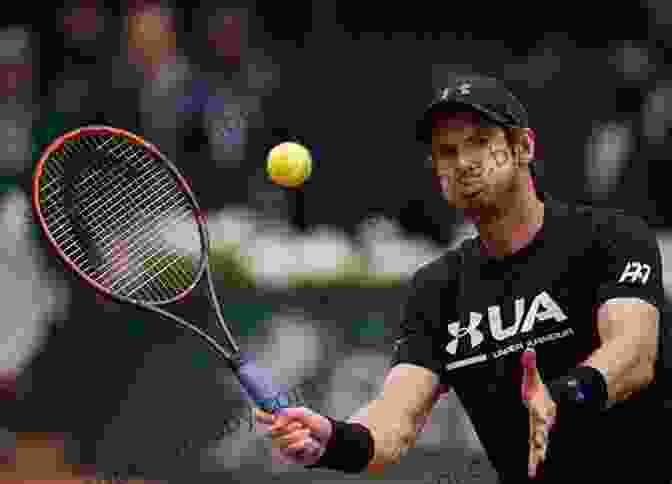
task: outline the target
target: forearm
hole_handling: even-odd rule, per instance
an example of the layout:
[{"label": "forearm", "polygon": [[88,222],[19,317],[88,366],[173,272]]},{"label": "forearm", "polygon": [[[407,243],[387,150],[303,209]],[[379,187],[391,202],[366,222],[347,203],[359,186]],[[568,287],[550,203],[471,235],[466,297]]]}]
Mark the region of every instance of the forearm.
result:
[{"label": "forearm", "polygon": [[601,344],[584,364],[600,371],[606,382],[608,403],[612,404],[626,399],[633,393],[648,385],[653,380],[655,363],[657,356],[659,313],[657,308],[651,304],[636,298],[615,298],[608,301],[598,309],[597,323]]},{"label": "forearm", "polygon": [[366,405],[345,422],[326,417],[330,422],[329,437],[317,462],[307,467],[312,468],[319,467],[355,473],[380,471],[389,464],[398,462],[406,450],[414,445],[422,426],[418,425],[430,410],[439,394],[440,389],[438,376],[428,369],[410,364],[398,364],[391,369],[386,378],[381,395]]},{"label": "forearm", "polygon": [[392,405],[386,404],[385,400],[377,399],[372,401],[347,420],[350,422],[359,423],[369,429],[374,441],[374,456],[369,465],[367,471],[377,472],[389,464],[398,463],[407,449],[415,445],[419,431],[413,416],[402,411]]},{"label": "forearm", "polygon": [[[350,417],[347,421],[359,423],[369,429],[375,442],[374,456],[369,467],[369,471],[378,471],[382,467],[389,464],[398,462],[407,449],[414,447],[431,411],[441,394],[442,389],[435,377],[428,377],[426,384],[416,386],[409,395],[408,388],[394,386],[395,379],[403,378],[407,369],[400,365],[387,376],[383,393],[377,398],[370,402]],[[405,406],[399,403],[406,402]]]},{"label": "forearm", "polygon": [[631,395],[647,385],[652,381],[654,374],[654,367],[656,356],[656,345],[646,345],[629,336],[625,335],[610,340],[602,344],[590,357],[584,364],[597,369],[602,373],[606,380],[609,400],[610,404],[625,400]]}]

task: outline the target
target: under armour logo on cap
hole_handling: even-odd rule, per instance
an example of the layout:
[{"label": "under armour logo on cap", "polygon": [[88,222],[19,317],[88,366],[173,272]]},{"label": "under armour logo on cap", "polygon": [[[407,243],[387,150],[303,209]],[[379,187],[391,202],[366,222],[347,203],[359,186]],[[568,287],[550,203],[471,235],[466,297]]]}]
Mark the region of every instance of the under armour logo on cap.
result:
[{"label": "under armour logo on cap", "polygon": [[472,84],[468,82],[464,82],[455,88],[445,88],[441,95],[441,100],[445,100],[449,98],[455,94],[459,95],[464,96],[471,94],[471,90]]},{"label": "under armour logo on cap", "polygon": [[528,127],[529,121],[525,108],[505,86],[496,79],[473,74],[451,79],[449,86],[440,88],[438,95],[425,110],[422,117],[416,122],[416,135],[418,140],[427,144],[431,139],[432,128],[435,114],[440,111],[453,112],[457,109],[469,108],[478,113],[487,121],[505,127]]},{"label": "under armour logo on cap", "polygon": [[456,88],[459,94],[464,96],[465,95],[469,95],[471,92],[471,83],[465,82]]}]

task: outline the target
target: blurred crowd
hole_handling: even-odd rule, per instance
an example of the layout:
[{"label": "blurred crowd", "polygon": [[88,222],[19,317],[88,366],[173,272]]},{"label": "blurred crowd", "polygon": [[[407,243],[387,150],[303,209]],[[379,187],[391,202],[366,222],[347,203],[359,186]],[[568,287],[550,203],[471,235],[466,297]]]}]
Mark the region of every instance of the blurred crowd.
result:
[{"label": "blurred crowd", "polygon": [[[390,6],[383,16],[365,5],[354,8],[346,3],[297,1],[288,9],[249,2],[199,2],[197,7],[173,2],[77,0],[7,25],[0,31],[0,94],[2,98],[0,168],[5,173],[28,171],[41,144],[62,131],[89,123],[105,123],[136,131],[155,143],[188,173],[205,206],[213,210],[239,203],[293,219],[302,225],[334,224],[350,231],[370,213],[382,213],[401,220],[405,228],[445,242],[451,238],[454,214],[447,216],[420,162],[424,150],[412,139],[413,120],[449,72],[478,71],[505,79],[529,107],[543,157],[547,159],[549,185],[560,197],[608,199],[610,203],[634,203],[634,209],[665,225],[668,218],[656,192],[664,192],[657,167],[666,155],[670,112],[669,40],[664,32],[669,8],[662,0],[609,8],[609,20],[595,36],[593,26],[602,20],[600,6],[584,7],[577,16],[557,7],[547,7],[543,26],[524,20],[525,1],[505,26],[489,22],[507,8],[494,5],[480,28],[468,6],[420,8],[410,14]],[[316,161],[315,176],[301,200],[269,184],[264,174],[264,157],[270,146],[287,139],[297,139],[312,148]],[[564,30],[554,33],[554,26],[572,18]]]},{"label": "blurred crowd", "polygon": [[[74,371],[100,356],[96,370],[108,380],[96,396],[98,411],[123,422],[111,430],[102,430],[101,417],[91,417],[90,441],[107,432],[112,442],[125,442],[133,426],[153,412],[135,404],[168,396],[172,385],[155,381],[171,361],[179,371],[179,357],[170,350],[177,337],[159,343],[141,331],[131,343],[124,334],[86,324],[95,310],[119,320],[119,309],[75,293],[62,274],[52,271],[26,222],[30,178],[36,157],[52,138],[86,124],[106,124],[136,132],[157,145],[186,174],[210,218],[214,244],[235,241],[258,261],[259,276],[281,286],[288,271],[300,266],[304,272],[336,270],[340,259],[356,246],[369,252],[375,271],[409,274],[421,263],[469,232],[459,214],[447,209],[424,162],[426,151],[414,139],[414,121],[449,73],[477,72],[502,78],[528,107],[542,163],[542,187],[558,198],[618,206],[646,218],[659,231],[665,257],[671,244],[672,212],[665,175],[672,150],[672,34],[672,3],[665,0],[547,4],[520,2],[375,5],[366,3],[296,0],[292,2],[191,2],[75,0],[41,7],[39,15],[23,7],[2,16],[0,26],[0,289],[7,310],[0,328],[0,366],[12,371],[27,365],[38,376],[54,365],[42,343],[49,340],[63,371]],[[328,359],[319,341],[325,341],[343,319],[303,314],[305,325],[282,313],[256,316],[275,330],[257,342],[271,362],[286,358],[283,378],[309,375],[321,360],[334,362],[326,407],[342,418],[370,395],[385,367],[387,354],[371,349],[353,349]],[[312,178],[300,192],[273,185],[265,175],[265,156],[272,145],[291,139],[311,149],[315,164]],[[478,448],[477,442],[453,399],[442,408],[459,419],[431,428],[424,438],[427,447]],[[246,453],[253,464],[257,450],[243,441],[236,460],[222,447],[213,468],[238,466]],[[108,349],[79,345],[78,353],[63,357],[72,339],[106,339]],[[115,344],[124,345],[124,375],[119,377],[121,362],[110,360]],[[351,306],[377,318],[376,309],[347,298]],[[34,401],[52,396],[59,386],[44,386]],[[148,430],[135,447],[155,443]],[[204,381],[214,376],[200,368],[196,371]],[[131,395],[120,405],[118,400],[120,391]],[[250,300],[247,309],[261,306]]]},{"label": "blurred crowd", "polygon": [[[479,25],[476,8],[463,5],[415,9],[411,12],[390,5],[383,14],[372,7],[345,3],[296,1],[290,9],[262,2],[200,2],[196,4],[153,1],[112,2],[78,0],[51,7],[38,17],[7,18],[0,34],[0,174],[29,173],[36,154],[53,136],[85,124],[102,123],[134,130],[155,143],[187,173],[205,207],[213,211],[240,205],[290,220],[301,229],[330,224],[351,233],[366,217],[383,214],[399,221],[404,229],[446,244],[453,237],[458,215],[446,211],[422,162],[425,148],[414,142],[413,123],[428,99],[450,73],[475,71],[503,78],[528,107],[546,168],[547,188],[561,198],[580,198],[629,207],[659,225],[671,224],[662,172],[670,146],[668,133],[672,117],[669,23],[669,8],[663,0],[609,7],[608,23],[598,2],[573,13],[572,7],[545,6],[543,24],[526,20],[532,9],[523,2],[507,16],[506,26],[493,21],[509,9],[495,3]],[[313,178],[300,196],[270,184],[264,173],[265,154],[274,144],[290,139],[302,142],[313,151],[316,166]]]}]

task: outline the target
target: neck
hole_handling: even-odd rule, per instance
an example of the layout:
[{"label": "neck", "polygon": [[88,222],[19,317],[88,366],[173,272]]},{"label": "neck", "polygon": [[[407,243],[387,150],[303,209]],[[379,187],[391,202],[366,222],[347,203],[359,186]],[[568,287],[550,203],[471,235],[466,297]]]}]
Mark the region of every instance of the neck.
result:
[{"label": "neck", "polygon": [[542,227],[544,218],[544,203],[536,197],[534,190],[521,190],[516,194],[512,194],[513,199],[506,209],[500,211],[491,217],[483,217],[478,220],[476,225],[482,241],[488,254],[495,257],[501,257],[512,254],[529,244]]}]

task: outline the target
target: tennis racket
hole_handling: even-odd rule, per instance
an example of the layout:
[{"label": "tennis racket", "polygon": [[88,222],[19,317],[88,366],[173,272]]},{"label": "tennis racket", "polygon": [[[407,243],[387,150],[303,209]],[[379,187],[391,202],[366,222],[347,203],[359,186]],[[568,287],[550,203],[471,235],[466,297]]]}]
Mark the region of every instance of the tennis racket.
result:
[{"label": "tennis racket", "polygon": [[[106,296],[159,314],[198,336],[229,366],[254,404],[265,412],[276,414],[289,405],[290,399],[285,391],[274,384],[267,369],[257,366],[251,354],[242,352],[223,317],[208,261],[209,239],[205,218],[188,183],[173,163],[154,146],[140,137],[125,130],[103,126],[88,126],[66,133],[48,146],[37,163],[33,179],[32,205],[43,234],[60,258],[87,284]],[[163,308],[188,296],[204,277],[207,285],[209,298],[219,324],[216,336]]]}]

